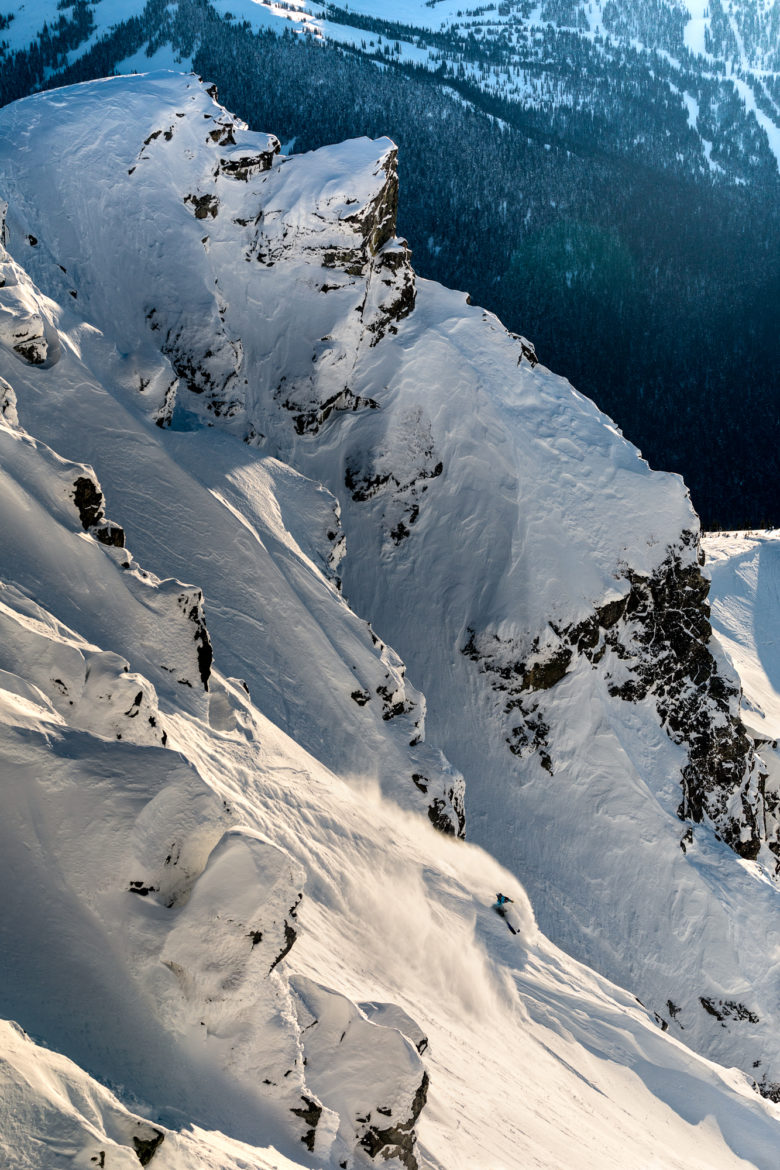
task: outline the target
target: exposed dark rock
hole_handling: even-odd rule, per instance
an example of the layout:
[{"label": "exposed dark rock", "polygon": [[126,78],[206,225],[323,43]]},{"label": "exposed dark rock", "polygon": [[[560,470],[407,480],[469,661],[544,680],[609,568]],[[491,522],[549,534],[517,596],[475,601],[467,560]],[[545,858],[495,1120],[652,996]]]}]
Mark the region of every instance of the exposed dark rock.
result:
[{"label": "exposed dark rock", "polygon": [[[504,686],[496,682],[496,689],[509,691],[515,695],[524,692],[540,691],[550,689],[564,677],[573,660],[574,648],[558,640],[557,644],[540,649],[538,638],[534,640],[528,660],[506,660],[504,656],[494,656],[484,650],[477,642],[474,629],[468,628],[469,638],[461,653],[480,663],[481,671],[496,675],[511,685]],[[568,630],[577,649],[584,650],[595,646],[599,636],[593,636],[592,629],[595,623],[591,620]],[[508,703],[505,710],[510,711],[518,703]]]},{"label": "exposed dark rock", "polygon": [[125,533],[121,527],[105,519],[103,511],[104,497],[96,482],[88,476],[79,476],[74,482],[74,499],[83,528],[103,544],[121,548],[125,548]]},{"label": "exposed dark rock", "polygon": [[444,800],[440,797],[436,797],[428,808],[428,817],[434,827],[446,835],[455,835],[455,830],[450,817],[447,811],[447,806]]},{"label": "exposed dark rock", "polygon": [[[221,158],[219,164],[219,170],[222,175],[240,181],[246,181],[255,175],[268,171],[272,166],[274,158],[280,152],[280,142],[274,137],[269,135],[269,149],[262,151],[255,151],[236,154],[228,158]],[[228,128],[228,139],[222,138],[218,139],[222,145],[233,144],[232,125]],[[219,131],[213,131],[211,138]]]},{"label": "exposed dark rock", "polygon": [[93,534],[98,541],[108,546],[123,548],[125,547],[125,534],[122,527],[108,521],[102,523],[95,526],[93,530]]},{"label": "exposed dark rock", "polygon": [[7,425],[13,428],[18,427],[19,421],[17,407],[17,400],[15,392],[11,385],[4,379],[0,376],[0,419]]},{"label": "exposed dark rock", "polygon": [[564,677],[572,659],[572,651],[567,647],[563,647],[554,653],[547,659],[535,662],[529,667],[526,677],[526,686],[532,690],[545,690],[551,688]]},{"label": "exposed dark rock", "polygon": [[151,893],[157,892],[158,887],[148,885],[142,881],[131,881],[129,884],[129,891],[142,897],[146,897]]},{"label": "exposed dark rock", "polygon": [[550,727],[538,712],[536,705],[532,703],[526,705],[521,698],[514,698],[506,705],[505,712],[518,711],[524,716],[523,723],[514,726],[507,740],[510,751],[521,758],[525,758],[537,752],[540,765],[552,775],[554,770],[549,750]]},{"label": "exposed dark rock", "polygon": [[[776,809],[777,801],[765,792],[766,773],[739,719],[739,689],[720,675],[708,646],[711,635],[707,597],[709,585],[697,565],[683,563],[672,551],[652,579],[629,575],[631,587],[626,603],[623,634],[616,624],[614,647],[623,659],[629,659],[635,700],[651,694],[669,737],[687,749],[688,761],[682,772],[683,797],[678,812],[680,819],[709,820],[727,844],[745,859],[755,859],[760,850],[765,813]],[[767,843],[776,855],[780,849],[774,832]],[[731,799],[739,792],[740,813],[734,815]],[[612,693],[621,694],[619,686]]]},{"label": "exposed dark rock", "polygon": [[[544,767],[551,769],[549,754],[543,758],[551,729],[540,724],[536,706],[528,696],[558,684],[578,655],[603,672],[611,696],[635,703],[651,698],[669,738],[684,748],[688,757],[681,774],[682,798],[677,814],[684,820],[707,821],[727,844],[744,859],[756,859],[763,839],[780,858],[777,823],[780,799],[766,787],[767,773],[739,719],[739,688],[721,676],[708,644],[712,635],[707,598],[709,586],[700,569],[700,555],[693,563],[687,550],[696,545],[698,537],[687,531],[653,575],[647,577],[626,569],[624,595],[600,605],[588,619],[546,632],[544,646],[537,637],[524,655],[518,656],[514,646],[487,632],[477,635],[472,629],[462,652],[480,665],[494,689],[506,693],[505,714],[519,712],[523,717],[506,738],[510,751],[521,757],[536,750]],[[693,841],[687,831],[680,843],[684,852]]]},{"label": "exposed dark rock", "polygon": [[200,220],[206,219],[208,217],[216,218],[219,205],[219,200],[215,195],[211,194],[197,195],[189,194],[184,197],[184,203],[192,205],[195,217]]},{"label": "exposed dark rock", "polygon": [[[284,959],[291,949],[295,942],[297,937],[297,931],[286,918],[283,925],[285,941],[283,948],[270,965],[269,974]],[[298,906],[303,898],[300,894],[289,911],[290,918],[295,920]]]},{"label": "exposed dark rock", "polygon": [[351,698],[361,707],[367,704],[370,700],[371,696],[369,692],[361,689],[351,692]]},{"label": "exposed dark rock", "polygon": [[369,475],[348,461],[345,470],[345,485],[352,495],[352,499],[357,502],[364,502],[372,497],[381,487],[392,479],[395,484],[399,483],[389,473],[383,474]]},{"label": "exposed dark rock", "polygon": [[48,358],[48,345],[44,336],[40,335],[31,337],[26,335],[12,347],[16,354],[30,365],[42,365]]},{"label": "exposed dark rock", "polygon": [[381,685],[375,689],[383,702],[383,711],[382,716],[383,720],[388,721],[400,715],[410,712],[414,708],[414,704],[406,698],[402,690],[394,690],[387,686]]},{"label": "exposed dark rock", "polygon": [[[390,529],[390,535],[395,545],[399,544],[410,535],[410,530],[402,518],[394,527]],[[419,507],[414,517],[415,520],[419,512]]]},{"label": "exposed dark rock", "polygon": [[151,1132],[152,1136],[146,1137],[133,1136],[132,1140],[136,1154],[142,1166],[147,1166],[151,1161],[164,1139],[164,1134],[160,1131],[152,1129]]},{"label": "exposed dark rock", "polygon": [[517,364],[520,365],[525,359],[533,369],[539,361],[533,344],[525,338],[517,334],[509,334],[520,342],[521,352]]},{"label": "exposed dark rock", "polygon": [[599,625],[604,629],[610,629],[618,622],[623,615],[626,609],[628,598],[623,596],[595,609]]},{"label": "exposed dark rock", "polygon": [[371,456],[354,453],[347,458],[345,469],[345,484],[355,502],[365,502],[385,490],[392,493],[394,503],[402,513],[387,531],[396,546],[410,535],[410,529],[420,515],[420,498],[428,489],[428,481],[439,477],[443,472],[443,463],[439,461],[434,462],[435,454],[431,435],[423,431],[417,419],[418,428],[411,438],[418,444],[414,452],[416,465],[411,475],[401,481],[394,473],[377,470],[371,466]]},{"label": "exposed dark rock", "polygon": [[218,123],[214,129],[209,132],[208,139],[220,145],[235,145],[234,127],[234,123],[231,121],[227,123]]},{"label": "exposed dark rock", "polygon": [[74,483],[74,499],[82,525],[85,531],[93,527],[103,516],[103,495],[94,480],[85,476],[79,476]]},{"label": "exposed dark rock", "polygon": [[389,241],[395,237],[398,199],[397,150],[392,150],[388,155],[385,167],[385,183],[371,202],[354,214],[345,216],[343,221],[354,225],[362,233],[369,254],[374,255]]},{"label": "exposed dark rock", "polygon": [[143,700],[143,691],[139,691],[136,695],[129,709],[125,713],[126,716],[130,718],[135,718],[139,713],[141,704]]},{"label": "exposed dark rock", "polygon": [[187,614],[188,619],[195,625],[194,639],[196,646],[199,674],[205,691],[209,690],[209,681],[213,659],[213,650],[202,612],[202,593],[197,590],[192,593],[181,594],[178,599],[178,604]]},{"label": "exposed dark rock", "polygon": [[[449,812],[447,801],[439,797],[434,798],[427,811],[428,817],[432,824],[446,835],[456,835],[460,838],[464,838],[466,820],[462,794],[451,787],[445,794],[449,803]],[[427,796],[432,781],[425,775],[415,772],[412,776],[412,780],[416,788]],[[455,818],[455,824],[452,818],[453,813]]]},{"label": "exposed dark rock", "polygon": [[317,434],[320,428],[333,413],[354,412],[367,409],[371,410],[378,409],[378,403],[372,399],[355,395],[346,387],[322,403],[305,408],[301,404],[286,398],[280,404],[294,415],[294,423],[297,434]]},{"label": "exposed dark rock", "polygon": [[364,324],[372,336],[370,344],[374,346],[388,333],[397,333],[397,324],[411,313],[416,301],[416,288],[415,275],[411,263],[411,252],[405,240],[395,239],[385,244],[374,260],[364,312]]},{"label": "exposed dark rock", "polygon": [[[217,342],[196,357],[190,350],[191,340],[182,336],[182,329],[169,329],[160,349],[169,359],[176,375],[192,393],[205,396],[207,408],[218,417],[231,418],[242,409],[242,401],[235,396],[234,389],[238,389],[238,377],[240,364],[240,343],[232,342],[221,330]],[[166,396],[165,414],[168,422],[172,413],[177,385],[175,380]],[[153,307],[145,314],[152,330],[160,330],[157,311]],[[171,395],[170,408],[166,400]],[[223,360],[226,355],[229,361]]]},{"label": "exposed dark rock", "polygon": [[306,1125],[310,1127],[305,1134],[301,1137],[301,1141],[305,1144],[309,1152],[313,1152],[315,1143],[316,1129],[322,1113],[322,1108],[314,1099],[301,1095],[304,1108],[291,1108],[291,1112],[302,1119]]},{"label": "exposed dark rock", "polygon": [[364,274],[368,261],[363,246],[359,245],[354,248],[348,249],[333,249],[324,251],[322,257],[322,263],[324,267],[341,270],[350,275],[358,277]]},{"label": "exposed dark rock", "polygon": [[407,1170],[418,1170],[418,1163],[415,1153],[416,1134],[414,1127],[426,1102],[429,1084],[429,1075],[425,1072],[412,1103],[410,1116],[404,1121],[392,1126],[382,1129],[375,1125],[369,1127],[361,1139],[360,1143],[372,1159],[377,1159],[380,1154],[384,1161],[396,1157]]},{"label": "exposed dark rock", "polygon": [[727,1020],[731,1019],[755,1024],[760,1022],[760,1017],[740,1002],[729,1000],[723,1001],[708,997],[699,997],[700,1002],[705,1011],[723,1023]]}]

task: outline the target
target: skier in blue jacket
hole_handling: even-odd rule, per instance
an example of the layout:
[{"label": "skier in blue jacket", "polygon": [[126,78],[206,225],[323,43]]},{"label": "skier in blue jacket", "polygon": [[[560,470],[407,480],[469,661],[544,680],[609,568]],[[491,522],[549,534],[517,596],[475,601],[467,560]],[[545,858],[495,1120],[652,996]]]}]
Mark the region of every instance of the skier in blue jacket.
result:
[{"label": "skier in blue jacket", "polygon": [[517,931],[507,917],[507,908],[514,900],[499,892],[496,896],[496,900],[492,907],[497,914],[505,920],[509,929],[512,934],[516,934]]}]

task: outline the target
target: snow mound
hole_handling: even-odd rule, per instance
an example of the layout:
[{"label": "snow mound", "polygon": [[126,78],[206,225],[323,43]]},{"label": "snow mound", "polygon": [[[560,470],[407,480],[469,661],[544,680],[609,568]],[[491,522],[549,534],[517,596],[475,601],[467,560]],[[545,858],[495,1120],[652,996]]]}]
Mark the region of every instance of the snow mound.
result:
[{"label": "snow mound", "polygon": [[[37,1045],[16,1023],[4,1020],[0,1022],[0,1083],[4,1105],[3,1126],[0,1130],[0,1152],[6,1164],[20,1170],[30,1170],[57,1165],[79,1167],[83,1170],[133,1170],[156,1161],[176,1170],[296,1170],[297,1165],[275,1151],[252,1148],[223,1136],[192,1128],[177,1133],[158,1122],[151,1123],[126,1109],[114,1095],[66,1058]],[[13,1117],[13,1128],[6,1124]]]}]

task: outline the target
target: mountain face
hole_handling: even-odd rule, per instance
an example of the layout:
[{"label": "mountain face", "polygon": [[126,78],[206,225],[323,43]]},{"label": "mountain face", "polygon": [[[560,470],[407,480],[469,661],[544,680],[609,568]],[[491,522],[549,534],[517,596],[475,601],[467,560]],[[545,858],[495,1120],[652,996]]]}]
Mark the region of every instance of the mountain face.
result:
[{"label": "mountain face", "polygon": [[[272,134],[253,133],[194,77],[161,73],[100,81],[32,97],[0,111],[0,187],[4,200],[0,348],[3,770],[2,867],[9,901],[2,925],[3,1012],[81,1069],[8,1032],[7,1085],[19,1112],[45,1117],[75,1164],[131,1165],[173,1149],[171,1165],[346,1166],[471,1167],[490,1153],[499,1163],[623,1167],[659,1156],[665,1166],[775,1165],[776,1106],[780,1074],[773,941],[777,927],[777,775],[771,745],[756,746],[740,719],[740,683],[712,637],[696,517],[681,479],[653,472],[597,407],[539,364],[532,345],[463,297],[417,277],[396,227],[397,153],[391,141],[356,140],[288,157]],[[3,1122],[3,1140],[14,1164],[48,1167],[28,1133]],[[40,1083],[73,1085],[68,1126]],[[504,922],[489,909],[498,889],[514,900]],[[130,1112],[81,1070],[117,1087]]]},{"label": "mountain face", "polygon": [[24,4],[10,1],[0,29],[0,102],[74,81],[160,67],[193,69],[217,82],[226,104],[252,125],[272,126],[290,151],[305,151],[348,138],[390,136],[401,148],[400,233],[410,240],[418,273],[469,292],[513,329],[533,339],[538,355],[606,409],[655,466],[682,472],[706,526],[713,528],[777,524],[776,372],[778,360],[780,189],[775,5],[613,2],[421,3],[329,5],[140,0]]}]

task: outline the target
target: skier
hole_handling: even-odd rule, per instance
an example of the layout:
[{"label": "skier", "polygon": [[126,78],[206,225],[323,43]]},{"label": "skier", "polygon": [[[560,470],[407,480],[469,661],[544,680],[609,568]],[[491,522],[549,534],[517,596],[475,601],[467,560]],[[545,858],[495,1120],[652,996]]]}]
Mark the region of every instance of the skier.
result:
[{"label": "skier", "polygon": [[513,900],[499,892],[496,896],[496,900],[492,907],[497,914],[504,919],[511,933],[516,935],[517,931],[507,917],[507,910],[508,906]]}]

